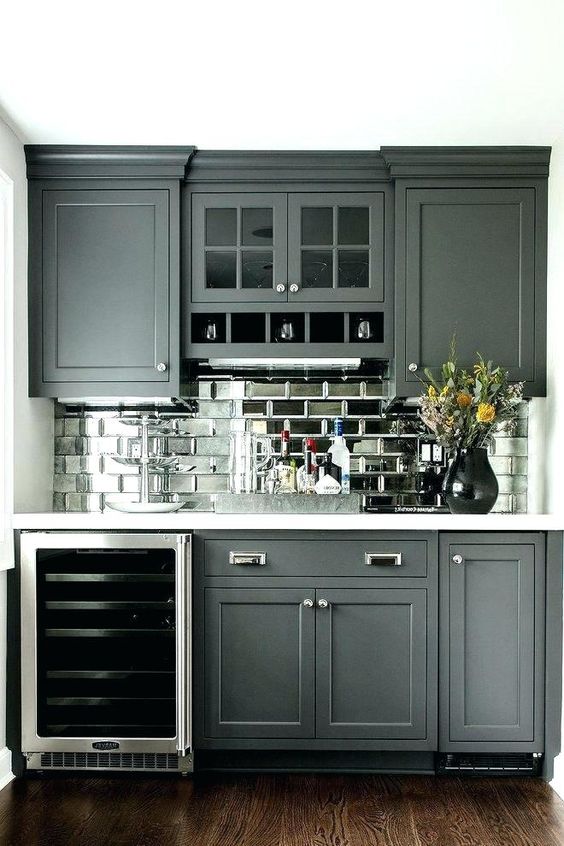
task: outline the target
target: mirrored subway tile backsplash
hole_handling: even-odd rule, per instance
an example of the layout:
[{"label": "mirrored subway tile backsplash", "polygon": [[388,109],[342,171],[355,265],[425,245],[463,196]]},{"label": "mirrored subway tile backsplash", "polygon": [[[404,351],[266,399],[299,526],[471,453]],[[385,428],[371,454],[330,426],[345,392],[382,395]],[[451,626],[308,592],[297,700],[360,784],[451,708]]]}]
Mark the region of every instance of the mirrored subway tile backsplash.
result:
[{"label": "mirrored subway tile backsplash", "polygon": [[[148,439],[151,454],[177,456],[176,464],[150,474],[150,499],[157,501],[181,501],[189,510],[212,510],[216,494],[229,491],[230,433],[247,430],[272,438],[273,454],[278,452],[280,430],[290,428],[290,451],[299,460],[304,436],[315,437],[320,457],[329,449],[333,417],[343,417],[345,434],[351,454],[351,488],[356,491],[388,496],[393,504],[403,506],[422,504],[417,491],[420,477],[419,442],[431,440],[413,405],[389,401],[387,379],[378,377],[287,378],[271,377],[238,378],[234,376],[201,378],[191,383],[188,396],[178,403],[157,407],[156,412],[166,425],[167,433]],[[102,511],[107,496],[127,500],[136,497],[140,489],[140,468],[119,463],[113,456],[137,457],[140,446],[140,428],[125,421],[147,410],[147,406],[121,405],[102,407],[80,404],[55,405],[54,511]],[[520,416],[510,430],[497,435],[490,460],[498,478],[500,493],[494,512],[526,513],[527,504],[528,405],[524,402],[520,408]]]}]

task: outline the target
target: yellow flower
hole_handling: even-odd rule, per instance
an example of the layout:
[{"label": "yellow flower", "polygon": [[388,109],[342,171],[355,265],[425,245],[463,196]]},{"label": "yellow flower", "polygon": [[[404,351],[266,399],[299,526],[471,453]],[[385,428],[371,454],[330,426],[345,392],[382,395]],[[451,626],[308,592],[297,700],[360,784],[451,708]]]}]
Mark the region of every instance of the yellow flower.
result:
[{"label": "yellow flower", "polygon": [[447,426],[452,427],[454,424],[454,416],[450,415],[446,420],[446,422]]},{"label": "yellow flower", "polygon": [[459,392],[456,397],[456,401],[458,406],[462,409],[466,408],[471,405],[472,399],[469,394],[463,392]]},{"label": "yellow flower", "polygon": [[433,385],[429,385],[428,390],[428,394],[429,398],[434,399],[437,397],[437,392]]},{"label": "yellow flower", "polygon": [[490,404],[486,403],[480,403],[476,415],[476,419],[481,423],[490,423],[494,420],[496,415],[494,406]]},{"label": "yellow flower", "polygon": [[449,387],[448,386],[444,386],[440,393],[440,397],[443,398],[447,396],[449,391]]}]

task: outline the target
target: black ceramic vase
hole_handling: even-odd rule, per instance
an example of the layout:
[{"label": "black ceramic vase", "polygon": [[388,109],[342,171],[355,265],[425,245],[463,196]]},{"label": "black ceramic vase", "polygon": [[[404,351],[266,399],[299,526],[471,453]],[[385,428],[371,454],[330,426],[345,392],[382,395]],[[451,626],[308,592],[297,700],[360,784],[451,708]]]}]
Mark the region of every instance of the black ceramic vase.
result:
[{"label": "black ceramic vase", "polygon": [[443,484],[443,493],[450,512],[456,514],[484,514],[490,512],[496,501],[499,490],[497,479],[488,459],[488,453],[486,448],[458,448],[448,469]]}]

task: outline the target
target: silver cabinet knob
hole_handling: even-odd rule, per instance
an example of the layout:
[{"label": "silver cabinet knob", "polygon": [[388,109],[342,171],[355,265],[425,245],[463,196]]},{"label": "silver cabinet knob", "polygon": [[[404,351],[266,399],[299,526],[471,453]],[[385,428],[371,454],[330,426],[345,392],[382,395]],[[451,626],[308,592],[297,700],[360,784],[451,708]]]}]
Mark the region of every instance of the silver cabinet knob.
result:
[{"label": "silver cabinet knob", "polygon": [[303,605],[308,608],[312,608],[314,606],[314,602],[311,598],[307,598],[303,600]]},{"label": "silver cabinet knob", "polygon": [[318,604],[317,602],[319,608],[327,608],[329,604],[327,600],[323,598],[322,598],[318,600]]},{"label": "silver cabinet knob", "polygon": [[408,368],[410,372],[416,372],[418,368],[418,364],[413,362],[409,364]]},{"label": "silver cabinet knob", "polygon": [[292,293],[297,293],[299,289],[299,285],[296,283],[291,283],[289,287],[289,291]]},{"label": "silver cabinet knob", "polygon": [[286,289],[286,285],[283,283],[278,283],[276,286],[276,292],[280,293],[284,293]]},{"label": "silver cabinet knob", "polygon": [[161,362],[156,365],[156,370],[159,372],[165,372],[167,369],[167,365],[163,362]]},{"label": "silver cabinet knob", "polygon": [[453,563],[457,564],[458,565],[462,564],[464,559],[463,559],[462,555],[458,554],[454,554],[452,558]]}]

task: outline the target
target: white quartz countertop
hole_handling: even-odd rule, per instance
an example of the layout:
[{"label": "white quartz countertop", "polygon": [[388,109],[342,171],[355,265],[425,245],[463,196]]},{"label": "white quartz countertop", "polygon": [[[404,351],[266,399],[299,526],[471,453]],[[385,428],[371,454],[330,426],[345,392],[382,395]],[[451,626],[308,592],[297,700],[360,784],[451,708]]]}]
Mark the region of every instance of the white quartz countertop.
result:
[{"label": "white quartz countertop", "polygon": [[216,514],[212,512],[198,512],[186,510],[169,514],[126,514],[108,511],[101,513],[69,513],[51,512],[14,514],[13,528],[23,530],[132,530],[188,532],[192,530],[278,530],[365,531],[369,530],[396,531],[404,530],[443,531],[564,531],[564,515],[524,514],[492,514],[475,516],[442,514],[302,514]]}]

